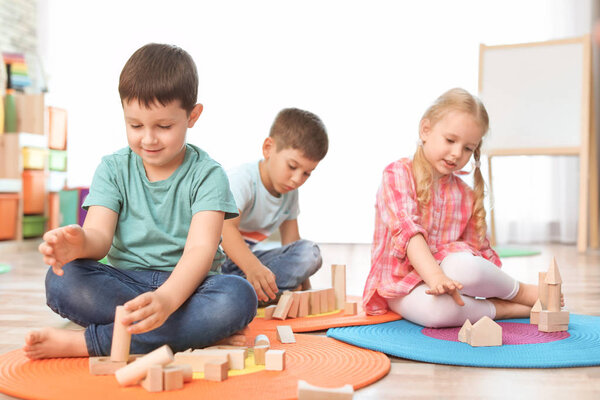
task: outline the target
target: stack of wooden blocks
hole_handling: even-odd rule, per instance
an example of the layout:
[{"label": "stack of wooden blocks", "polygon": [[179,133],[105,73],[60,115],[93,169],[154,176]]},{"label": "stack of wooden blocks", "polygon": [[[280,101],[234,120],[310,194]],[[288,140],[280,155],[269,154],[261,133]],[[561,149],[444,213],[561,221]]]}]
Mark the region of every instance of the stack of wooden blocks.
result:
[{"label": "stack of wooden blocks", "polygon": [[562,281],[556,260],[553,258],[550,266],[547,272],[539,272],[539,297],[531,311],[530,318],[530,323],[538,325],[538,331],[549,332],[567,331],[569,322],[569,312],[565,310],[561,310],[561,287]]}]

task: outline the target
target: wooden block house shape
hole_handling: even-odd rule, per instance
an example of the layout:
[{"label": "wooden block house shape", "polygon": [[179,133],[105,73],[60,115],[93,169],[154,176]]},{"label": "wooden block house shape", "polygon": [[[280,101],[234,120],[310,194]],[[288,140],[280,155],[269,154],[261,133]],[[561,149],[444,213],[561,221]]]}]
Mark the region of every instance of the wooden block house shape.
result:
[{"label": "wooden block house shape", "polygon": [[470,322],[468,319],[459,333],[459,341],[461,337],[466,340],[464,341],[474,347],[491,346],[502,346],[502,327],[490,318],[485,316],[478,321],[469,328]]},{"label": "wooden block house shape", "polygon": [[470,339],[470,331],[472,327],[472,325],[469,319],[467,319],[461,328],[458,334],[458,340],[461,342],[465,343],[469,343]]}]

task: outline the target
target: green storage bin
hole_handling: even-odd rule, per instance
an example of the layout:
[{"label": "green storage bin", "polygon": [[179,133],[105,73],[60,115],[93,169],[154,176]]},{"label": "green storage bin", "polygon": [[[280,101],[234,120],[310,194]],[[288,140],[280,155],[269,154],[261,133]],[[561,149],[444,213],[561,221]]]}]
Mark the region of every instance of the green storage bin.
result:
[{"label": "green storage bin", "polygon": [[55,171],[67,171],[67,152],[60,150],[54,150],[50,149],[49,152],[49,169]]},{"label": "green storage bin", "polygon": [[64,226],[78,223],[79,199],[79,190],[63,190],[59,192],[60,213],[60,217],[59,222],[60,226]]},{"label": "green storage bin", "polygon": [[23,225],[22,234],[24,238],[36,237],[44,235],[45,229],[46,217],[37,215],[28,215],[23,217]]}]

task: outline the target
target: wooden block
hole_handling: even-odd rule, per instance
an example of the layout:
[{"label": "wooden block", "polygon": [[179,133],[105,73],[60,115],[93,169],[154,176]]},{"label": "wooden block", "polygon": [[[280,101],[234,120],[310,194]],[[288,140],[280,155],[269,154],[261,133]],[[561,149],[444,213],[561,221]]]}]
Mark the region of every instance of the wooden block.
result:
[{"label": "wooden block", "polygon": [[539,322],[539,315],[542,310],[542,307],[540,299],[538,299],[532,308],[530,312],[530,324],[535,324],[536,326]]},{"label": "wooden block", "polygon": [[270,345],[270,341],[268,337],[267,336],[263,334],[260,334],[255,337],[254,346]]},{"label": "wooden block", "polygon": [[345,305],[344,314],[347,315],[357,315],[357,312],[358,306],[357,302],[351,301],[353,302],[346,302]]},{"label": "wooden block", "polygon": [[169,346],[165,345],[151,352],[120,369],[115,372],[115,377],[121,386],[127,386],[136,384],[145,377],[148,370],[154,364],[165,365],[173,362],[174,358],[173,354]]},{"label": "wooden block", "polygon": [[91,375],[113,375],[119,369],[127,365],[127,361],[119,361],[117,362],[111,361],[110,357],[104,356],[99,357],[89,357],[89,371]]},{"label": "wooden block", "polygon": [[459,331],[458,335],[458,339],[460,342],[467,343],[470,341],[470,331],[472,327],[472,325],[469,319],[467,319]]},{"label": "wooden block", "polygon": [[305,317],[310,314],[309,313],[310,307],[309,309],[310,301],[310,291],[303,291],[298,293],[300,293],[300,303],[298,312],[297,317]]},{"label": "wooden block", "polygon": [[142,381],[141,386],[149,392],[160,392],[164,390],[163,365],[152,365],[148,370],[146,377]]},{"label": "wooden block", "polygon": [[280,325],[276,327],[277,333],[277,337],[280,342],[285,344],[290,343],[296,343],[296,342],[291,326],[287,325]]},{"label": "wooden block", "polygon": [[131,338],[131,333],[128,332],[126,326],[122,324],[122,319],[130,313],[125,310],[124,306],[116,306],[115,317],[113,327],[113,333],[111,349],[111,361],[127,361],[129,357]]},{"label": "wooden block", "polygon": [[502,346],[502,327],[492,320],[490,317],[485,316],[471,326],[469,344],[474,347],[489,346]]},{"label": "wooden block", "polygon": [[546,276],[546,272],[539,272],[538,275],[538,281],[539,299],[541,303],[542,307],[542,309],[547,309],[548,299],[548,286],[545,282]]},{"label": "wooden block", "polygon": [[204,379],[214,381],[222,381],[227,379],[228,375],[229,365],[228,361],[209,361],[205,366]]},{"label": "wooden block", "polygon": [[285,350],[271,350],[266,351],[265,358],[265,370],[281,371],[285,369]]},{"label": "wooden block", "polygon": [[567,324],[563,325],[544,325],[540,323],[539,325],[538,323],[538,331],[550,333],[551,332],[568,331],[568,326]]},{"label": "wooden block", "polygon": [[300,300],[301,294],[298,292],[293,292],[292,295],[292,302],[287,317],[290,318],[296,318],[298,315],[299,308],[300,304]]},{"label": "wooden block", "polygon": [[321,289],[319,290],[320,300],[319,298],[320,306],[320,313],[327,313],[328,311],[328,294],[327,289]]},{"label": "wooden block", "polygon": [[309,384],[303,380],[298,380],[298,400],[350,400],[353,398],[354,390],[352,385],[348,384],[339,388],[326,388],[314,386]]},{"label": "wooden block", "polygon": [[273,318],[276,319],[285,320],[286,318],[292,303],[292,292],[288,291],[285,291],[280,298],[276,308],[273,314]]},{"label": "wooden block", "polygon": [[[248,348],[247,346],[243,346],[223,345],[214,345],[216,346],[212,346],[204,348],[205,350],[214,349],[236,350],[241,350],[244,352],[243,355],[244,359],[248,357]],[[233,369],[238,369],[236,368],[230,368]]]},{"label": "wooden block", "polygon": [[551,264],[547,272],[544,280],[546,284],[560,284],[562,283],[562,279],[556,262],[555,258],[553,257]]},{"label": "wooden block", "polygon": [[320,313],[320,294],[318,290],[311,290],[310,293],[310,309],[309,314],[311,315],[315,315]]},{"label": "wooden block", "polygon": [[334,288],[328,288],[327,290],[326,288],[327,296],[327,306],[328,304],[327,311],[330,312],[337,310],[336,305],[336,299],[335,292]]},{"label": "wooden block", "polygon": [[183,374],[180,368],[169,366],[163,367],[163,374],[164,390],[169,391],[182,389],[184,386]]},{"label": "wooden block", "polygon": [[559,325],[569,325],[569,311],[554,311],[544,310],[539,312],[539,324],[544,326]]},{"label": "wooden block", "polygon": [[245,356],[246,350],[242,349],[198,349],[191,352],[176,353],[173,365],[180,365],[187,364],[191,365],[194,372],[204,372],[204,365],[209,361],[215,360],[219,361],[228,360],[231,369],[245,369]]},{"label": "wooden block", "polygon": [[332,286],[335,292],[336,302],[336,309],[341,309],[345,307],[346,297],[346,265],[339,265],[333,264],[331,268],[332,274]]},{"label": "wooden block", "polygon": [[273,318],[273,314],[277,306],[278,305],[270,305],[265,308],[265,315],[264,319],[267,320],[269,320]]},{"label": "wooden block", "polygon": [[265,356],[266,352],[270,349],[270,346],[266,345],[262,345],[260,346],[255,346],[254,349],[254,359],[255,365],[265,365]]},{"label": "wooden block", "polygon": [[548,293],[548,301],[546,309],[550,311],[558,312],[561,308],[561,303],[560,299],[561,295],[561,284],[549,284],[547,289]]}]

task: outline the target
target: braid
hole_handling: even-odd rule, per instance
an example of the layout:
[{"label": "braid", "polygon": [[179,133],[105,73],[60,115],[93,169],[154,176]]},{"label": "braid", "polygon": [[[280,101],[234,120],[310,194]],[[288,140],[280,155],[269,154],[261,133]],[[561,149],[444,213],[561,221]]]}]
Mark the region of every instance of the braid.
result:
[{"label": "braid", "polygon": [[415,180],[418,204],[421,211],[424,214],[430,201],[431,195],[431,188],[433,180],[431,166],[424,156],[422,145],[419,145],[413,158],[413,163],[412,167]]},{"label": "braid", "polygon": [[479,240],[481,244],[484,240],[487,232],[486,217],[486,213],[484,205],[484,193],[485,185],[479,164],[481,151],[481,142],[474,151],[473,157],[477,165],[474,170],[474,179],[473,190],[474,194],[473,211],[473,215],[475,218],[477,231],[479,235]]}]

